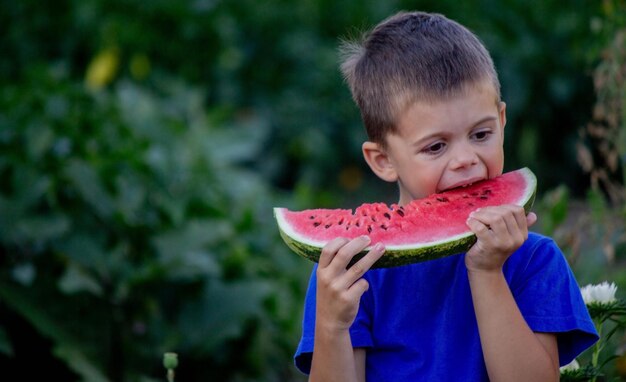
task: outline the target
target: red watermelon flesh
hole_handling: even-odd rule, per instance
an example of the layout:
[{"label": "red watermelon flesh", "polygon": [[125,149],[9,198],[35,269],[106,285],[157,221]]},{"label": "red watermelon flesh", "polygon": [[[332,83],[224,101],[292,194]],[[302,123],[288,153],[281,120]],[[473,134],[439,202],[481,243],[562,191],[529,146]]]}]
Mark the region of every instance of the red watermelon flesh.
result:
[{"label": "red watermelon flesh", "polygon": [[[373,244],[382,242],[388,250],[411,250],[417,247],[438,245],[473,235],[465,223],[469,214],[479,208],[507,204],[514,204],[525,206],[534,199],[536,188],[536,178],[528,168],[506,173],[496,178],[476,183],[470,186],[458,188],[413,201],[405,206],[389,205],[382,203],[363,204],[354,211],[347,209],[315,209],[300,211],[290,211],[284,208],[275,208],[275,214],[281,233],[287,244],[298,252],[322,247],[329,241],[338,237],[353,238],[363,235],[369,235]],[[311,258],[310,253],[305,256]]]}]

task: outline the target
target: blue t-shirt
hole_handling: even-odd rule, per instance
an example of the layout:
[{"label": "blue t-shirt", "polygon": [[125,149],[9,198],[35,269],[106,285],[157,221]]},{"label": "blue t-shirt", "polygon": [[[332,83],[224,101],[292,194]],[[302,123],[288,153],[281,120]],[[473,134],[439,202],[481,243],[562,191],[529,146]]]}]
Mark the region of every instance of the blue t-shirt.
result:
[{"label": "blue t-shirt", "polygon": [[[484,362],[463,253],[432,261],[392,268],[370,270],[364,275],[371,287],[362,297],[358,313],[350,331],[353,347],[366,347],[366,378],[367,382],[382,381],[487,381],[488,377]],[[560,365],[567,364],[598,339],[594,326],[583,301],[576,281],[561,251],[551,239],[531,232],[527,241],[505,263],[503,271],[520,311],[533,332],[557,333]],[[302,337],[295,355],[296,366],[304,373],[309,373],[314,341],[316,280],[314,268],[305,302]]]}]

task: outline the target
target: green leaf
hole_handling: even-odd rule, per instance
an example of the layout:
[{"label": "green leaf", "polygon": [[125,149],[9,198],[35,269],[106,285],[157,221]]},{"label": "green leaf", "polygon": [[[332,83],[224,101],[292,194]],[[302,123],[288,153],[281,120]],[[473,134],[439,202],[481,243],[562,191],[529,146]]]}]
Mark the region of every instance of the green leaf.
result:
[{"label": "green leaf", "polygon": [[56,322],[53,316],[49,314],[45,304],[37,304],[33,298],[25,289],[17,288],[7,283],[0,282],[0,297],[7,305],[25,318],[44,336],[52,340],[54,344],[53,353],[65,362],[71,369],[77,373],[87,381],[102,382],[107,382],[108,380],[100,370],[96,363],[89,359],[79,344],[78,340],[68,333],[60,323]]},{"label": "green leaf", "polygon": [[158,255],[159,263],[168,270],[171,275],[176,278],[192,278],[198,276],[217,275],[220,270],[220,266],[210,254],[208,248],[218,242],[232,236],[233,230],[230,223],[224,220],[193,220],[176,231],[171,231],[156,238],[155,243]]},{"label": "green leaf", "polygon": [[225,282],[218,280],[210,280],[206,285],[203,300],[185,305],[180,316],[180,327],[186,340],[193,346],[208,352],[224,341],[242,335],[247,321],[262,314],[262,303],[271,290],[270,285],[266,282],[258,280],[246,280],[231,282]]},{"label": "green leaf", "polygon": [[10,357],[13,356],[13,347],[8,337],[4,328],[0,326],[0,353]]},{"label": "green leaf", "polygon": [[110,382],[108,378],[100,371],[96,365],[88,359],[80,349],[74,346],[69,346],[64,344],[56,345],[53,351],[54,355],[61,359],[65,360],[70,368],[75,372],[82,377],[84,381],[95,382]]},{"label": "green leaf", "polygon": [[66,216],[56,213],[45,215],[36,215],[26,216],[16,222],[14,229],[14,236],[17,240],[24,241],[35,241],[44,242],[56,239],[67,233],[71,226],[69,219]]},{"label": "green leaf", "polygon": [[103,290],[101,286],[96,279],[83,269],[72,263],[68,265],[63,275],[59,281],[59,286],[60,290],[67,294],[71,294],[75,293],[84,292],[90,293],[96,296],[102,296]]},{"label": "green leaf", "polygon": [[70,179],[73,185],[86,202],[93,208],[98,215],[105,218],[112,215],[114,208],[113,202],[109,195],[103,186],[97,173],[92,166],[81,160],[75,159],[69,162],[65,169],[65,173]]},{"label": "green leaf", "polygon": [[104,278],[108,278],[110,271],[108,261],[108,257],[106,251],[100,243],[97,237],[91,236],[80,233],[76,233],[63,242],[56,244],[56,249],[63,255],[67,256],[69,259],[87,270],[95,271],[97,275]]},{"label": "green leaf", "polygon": [[37,275],[37,271],[32,262],[28,262],[18,264],[12,268],[11,273],[12,278],[16,281],[22,285],[27,286],[31,285],[35,279],[36,275]]}]

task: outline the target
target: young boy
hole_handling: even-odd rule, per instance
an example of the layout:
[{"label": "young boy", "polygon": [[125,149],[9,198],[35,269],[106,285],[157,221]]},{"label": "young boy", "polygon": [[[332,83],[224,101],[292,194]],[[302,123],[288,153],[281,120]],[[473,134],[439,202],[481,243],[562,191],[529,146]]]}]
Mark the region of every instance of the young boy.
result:
[{"label": "young boy", "polygon": [[[345,269],[351,258],[370,244],[368,236],[350,240],[337,238],[325,246],[312,275],[305,304],[303,335],[295,356],[296,365],[314,381],[525,381],[557,381],[560,365],[566,364],[597,340],[597,335],[581,297],[579,288],[559,248],[548,238],[527,231],[537,218],[534,212],[526,215],[522,207],[506,205],[476,210],[466,222],[478,240],[468,252],[433,261],[393,268],[368,270],[385,251],[379,243],[353,267]],[[360,46],[350,45],[342,69],[360,111],[370,140],[361,146],[366,162],[380,179],[398,184],[400,206],[421,197],[498,176],[503,172],[503,130],[506,122],[505,105],[500,99],[500,86],[490,55],[471,31],[441,15],[416,12],[398,14],[377,25]]]}]

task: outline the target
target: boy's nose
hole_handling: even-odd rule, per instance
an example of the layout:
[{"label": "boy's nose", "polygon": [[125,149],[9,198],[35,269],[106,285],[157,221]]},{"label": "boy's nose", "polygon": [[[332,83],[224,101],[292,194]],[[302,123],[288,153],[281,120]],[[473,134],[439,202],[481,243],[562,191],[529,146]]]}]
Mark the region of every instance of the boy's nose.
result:
[{"label": "boy's nose", "polygon": [[472,149],[468,147],[459,147],[453,152],[453,156],[451,160],[451,165],[453,169],[459,169],[468,167],[474,165],[478,163],[478,156],[476,152]]}]

